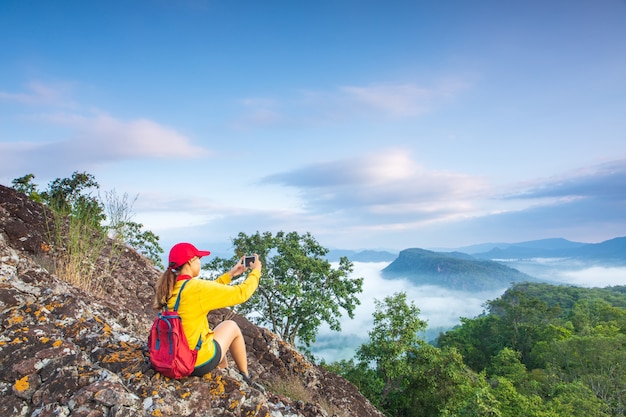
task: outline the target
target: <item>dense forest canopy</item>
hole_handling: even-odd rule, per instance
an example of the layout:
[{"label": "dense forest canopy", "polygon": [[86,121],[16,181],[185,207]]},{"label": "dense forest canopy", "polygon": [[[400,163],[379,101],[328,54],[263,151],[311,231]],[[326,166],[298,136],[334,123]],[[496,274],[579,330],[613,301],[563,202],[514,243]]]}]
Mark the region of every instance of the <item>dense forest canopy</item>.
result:
[{"label": "dense forest canopy", "polygon": [[[460,325],[440,336],[433,345],[419,341],[373,365],[370,357],[361,355],[357,360],[343,361],[329,365],[331,369],[343,375],[357,385],[367,397],[389,416],[450,416],[454,415],[512,417],[524,416],[553,417],[624,416],[626,412],[626,286],[599,288],[585,288],[535,283],[521,283],[513,286],[498,299],[487,302],[487,312],[475,318],[463,318]],[[400,308],[395,304],[392,308],[377,310],[377,317],[392,320]],[[394,373],[377,363],[389,363],[393,359]]]}]

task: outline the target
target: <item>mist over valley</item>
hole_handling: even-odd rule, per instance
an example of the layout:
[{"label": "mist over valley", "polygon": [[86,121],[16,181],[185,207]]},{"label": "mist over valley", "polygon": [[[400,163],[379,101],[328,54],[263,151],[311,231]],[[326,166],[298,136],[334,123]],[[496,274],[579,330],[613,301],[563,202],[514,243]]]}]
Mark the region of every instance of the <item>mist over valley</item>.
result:
[{"label": "mist over valley", "polygon": [[[487,279],[489,284],[469,285],[466,291],[460,286],[445,280],[439,285],[432,279],[433,275],[427,271],[407,270],[403,277],[398,268],[392,275],[383,272],[398,260],[399,254],[387,253],[389,261],[368,262],[361,252],[341,251],[341,255],[351,259],[355,258],[353,276],[364,278],[360,304],[355,310],[353,320],[345,315],[341,318],[342,333],[334,332],[326,327],[321,328],[316,341],[311,347],[312,353],[319,359],[329,362],[352,358],[360,345],[368,340],[373,321],[372,314],[375,310],[375,300],[380,300],[399,292],[406,292],[408,302],[413,302],[420,309],[420,318],[429,323],[423,338],[429,342],[443,332],[459,324],[462,317],[472,318],[485,312],[485,302],[499,298],[510,286],[511,282],[522,282],[524,279],[499,282],[486,278],[485,260],[497,271],[512,272],[511,276],[528,277],[529,281],[543,282],[558,285],[573,285],[583,287],[601,287],[626,285],[626,250],[621,251],[626,238],[617,238],[598,244],[587,244],[567,241],[563,239],[549,239],[518,244],[504,244],[508,250],[500,249],[493,251],[496,244],[475,245],[480,250],[473,254],[454,251],[447,252],[417,251],[439,262],[446,260],[457,266],[462,265],[470,269],[477,265],[481,266],[476,279]],[[518,253],[516,257],[487,259],[489,251],[495,255]],[[544,256],[559,251],[561,255],[568,255],[568,249],[576,250],[575,255],[556,257]],[[519,247],[525,247],[529,257],[520,256]],[[372,252],[378,260],[385,257],[384,252]],[[334,262],[338,252],[332,250],[328,258]],[[473,278],[458,271],[457,275],[469,280]],[[590,248],[595,257],[584,251],[584,247]],[[426,277],[424,281],[419,282],[418,276]],[[506,268],[501,270],[493,264]],[[456,263],[460,259],[467,263]]]}]

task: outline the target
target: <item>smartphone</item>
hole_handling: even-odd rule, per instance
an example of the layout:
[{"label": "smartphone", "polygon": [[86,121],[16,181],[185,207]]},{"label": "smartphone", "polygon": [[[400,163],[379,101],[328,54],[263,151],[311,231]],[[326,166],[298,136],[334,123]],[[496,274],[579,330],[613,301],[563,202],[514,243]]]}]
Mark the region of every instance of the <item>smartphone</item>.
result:
[{"label": "smartphone", "polygon": [[246,268],[250,266],[250,264],[254,262],[256,258],[254,257],[256,256],[245,256],[243,262],[243,264]]}]

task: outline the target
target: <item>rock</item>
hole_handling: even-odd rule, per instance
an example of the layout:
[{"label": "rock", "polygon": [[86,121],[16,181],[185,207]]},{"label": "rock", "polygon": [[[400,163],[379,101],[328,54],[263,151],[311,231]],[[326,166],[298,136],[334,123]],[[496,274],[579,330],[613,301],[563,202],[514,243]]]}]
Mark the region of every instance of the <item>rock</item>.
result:
[{"label": "rock", "polygon": [[[0,186],[0,374],[0,416],[65,416],[80,417],[254,416],[289,417],[338,416],[383,416],[346,380],[309,361],[295,349],[268,330],[258,327],[227,309],[211,312],[209,319],[213,326],[227,317],[236,321],[242,329],[247,346],[249,366],[266,392],[250,387],[233,368],[216,370],[205,376],[171,380],[151,370],[146,345],[148,332],[156,314],[150,307],[154,293],[153,286],[160,274],[147,260],[131,248],[116,249],[109,241],[93,266],[99,275],[99,287],[92,291],[86,291],[55,275],[55,247],[48,237],[51,220],[44,207],[11,189]],[[308,398],[289,398],[288,393],[272,391],[283,379],[303,386]]]}]

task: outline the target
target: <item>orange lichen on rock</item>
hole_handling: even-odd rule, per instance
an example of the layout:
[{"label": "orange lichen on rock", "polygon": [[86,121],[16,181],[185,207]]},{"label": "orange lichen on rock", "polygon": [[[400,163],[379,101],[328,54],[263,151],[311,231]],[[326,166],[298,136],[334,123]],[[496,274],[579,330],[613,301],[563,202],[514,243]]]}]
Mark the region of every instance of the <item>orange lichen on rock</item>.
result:
[{"label": "orange lichen on rock", "polygon": [[26,390],[30,387],[30,385],[28,381],[28,375],[20,379],[15,381],[14,387],[17,391],[22,392]]},{"label": "orange lichen on rock", "polygon": [[14,315],[8,319],[8,323],[10,327],[11,326],[15,324],[20,323],[24,320],[24,317],[19,315]]},{"label": "orange lichen on rock", "polygon": [[222,396],[225,392],[226,391],[225,387],[225,383],[223,380],[222,376],[218,376],[214,379],[210,376],[208,379],[212,381],[211,387],[210,391],[213,396]]}]

